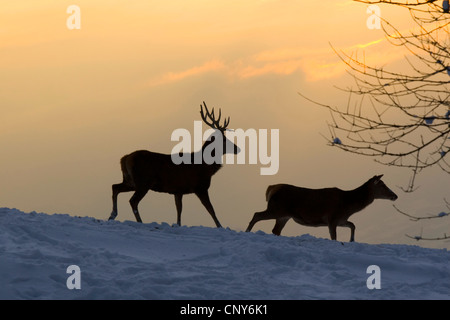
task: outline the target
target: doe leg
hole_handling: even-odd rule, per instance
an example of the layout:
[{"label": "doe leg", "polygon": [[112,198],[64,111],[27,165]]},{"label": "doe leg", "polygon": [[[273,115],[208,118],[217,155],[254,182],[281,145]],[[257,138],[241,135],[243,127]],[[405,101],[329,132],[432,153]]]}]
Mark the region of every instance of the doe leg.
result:
[{"label": "doe leg", "polygon": [[277,216],[271,212],[267,210],[264,211],[255,213],[246,230],[246,232],[250,232],[255,224],[260,221],[263,220],[277,219]]},{"label": "doe leg", "polygon": [[139,203],[146,194],[149,191],[147,190],[137,190],[131,198],[130,200],[130,204],[131,206],[137,222],[142,223],[142,222],[138,209],[138,205]]},{"label": "doe leg", "polygon": [[220,228],[222,227],[216,216],[215,212],[209,198],[208,191],[206,190],[207,191],[197,192],[195,193],[198,197],[213,219],[217,227]]},{"label": "doe leg", "polygon": [[333,223],[332,223],[328,225],[329,229],[329,233],[330,233],[331,240],[336,240],[337,238],[337,224]]},{"label": "doe leg", "polygon": [[354,242],[355,229],[356,229],[355,225],[351,222],[349,221],[344,222],[346,223],[341,224],[341,226],[350,228],[351,230],[350,242]]},{"label": "doe leg", "polygon": [[276,223],[272,231],[272,233],[278,236],[280,235],[282,230],[290,218],[291,217],[282,217],[284,218],[280,218],[276,219]]}]

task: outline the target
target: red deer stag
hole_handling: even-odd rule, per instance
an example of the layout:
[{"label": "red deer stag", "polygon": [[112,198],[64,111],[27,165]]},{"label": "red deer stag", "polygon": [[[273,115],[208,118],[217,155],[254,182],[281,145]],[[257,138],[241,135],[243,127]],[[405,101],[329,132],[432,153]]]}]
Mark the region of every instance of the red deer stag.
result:
[{"label": "red deer stag", "polygon": [[255,223],[262,220],[276,219],[275,225],[272,231],[274,235],[279,235],[289,219],[293,218],[294,221],[302,225],[315,227],[322,226],[328,226],[330,234],[332,240],[336,240],[337,236],[336,230],[338,226],[347,227],[351,229],[351,233],[350,242],[354,241],[355,225],[348,220],[351,215],[362,210],[376,199],[384,199],[395,200],[399,197],[387,187],[381,179],[383,175],[375,176],[359,187],[353,190],[346,191],[336,188],[311,189],[285,184],[270,185],[267,189],[266,194],[266,198],[268,205],[265,211],[255,213],[247,228],[247,232],[251,231]]},{"label": "red deer stag", "polygon": [[225,137],[225,131],[230,122],[230,118],[225,119],[223,125],[220,125],[221,110],[216,121],[213,108],[210,113],[204,101],[203,103],[206,111],[205,115],[202,104],[200,112],[202,119],[207,125],[214,129],[219,131],[220,135],[214,134],[204,143],[201,150],[201,163],[195,164],[193,159],[197,159],[194,152],[190,154],[191,163],[174,164],[171,155],[152,152],[144,150],[136,151],[123,157],[120,162],[123,175],[123,183],[112,185],[112,192],[113,208],[109,220],[114,220],[118,214],[117,203],[118,194],[122,192],[136,191],[129,201],[137,222],[142,222],[138,209],[138,205],[149,190],[172,194],[174,195],[177,212],[177,224],[181,226],[182,199],[183,195],[188,194],[195,193],[213,219],[217,227],[221,227],[209,198],[208,190],[210,186],[212,176],[221,168],[222,164],[213,162],[212,164],[206,163],[203,158],[203,152],[208,145],[215,141],[216,137],[221,137],[223,141],[223,148],[216,148],[224,153],[232,151],[236,155],[240,150],[237,146]]}]

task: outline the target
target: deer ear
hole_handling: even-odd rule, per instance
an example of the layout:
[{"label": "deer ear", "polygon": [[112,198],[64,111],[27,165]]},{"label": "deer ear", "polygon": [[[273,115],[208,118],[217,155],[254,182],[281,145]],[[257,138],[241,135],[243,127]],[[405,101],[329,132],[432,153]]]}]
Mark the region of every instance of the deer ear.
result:
[{"label": "deer ear", "polygon": [[382,179],[380,178],[384,175],[376,175],[374,176],[370,179],[374,184],[376,184]]},{"label": "deer ear", "polygon": [[381,181],[382,176],[383,178],[383,173],[382,175],[374,176],[373,180],[374,178],[374,183],[376,184],[380,181]]}]

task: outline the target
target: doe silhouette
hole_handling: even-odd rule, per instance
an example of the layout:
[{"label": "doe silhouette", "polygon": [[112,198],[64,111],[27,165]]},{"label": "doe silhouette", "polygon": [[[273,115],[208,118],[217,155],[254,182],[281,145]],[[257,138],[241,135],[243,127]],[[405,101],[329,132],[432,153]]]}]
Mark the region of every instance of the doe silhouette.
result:
[{"label": "doe silhouette", "polygon": [[362,210],[370,204],[376,199],[387,199],[395,201],[398,196],[388,188],[381,179],[383,175],[373,177],[359,187],[353,190],[346,191],[336,188],[310,189],[286,184],[271,185],[266,190],[267,210],[255,213],[247,228],[247,232],[251,231],[255,223],[262,220],[276,219],[275,225],[272,231],[274,235],[280,235],[285,225],[291,218],[296,222],[302,225],[315,227],[322,226],[328,226],[331,239],[336,241],[337,235],[337,226],[346,227],[351,228],[351,233],[350,242],[354,241],[355,226],[352,222],[348,221],[351,215]]}]

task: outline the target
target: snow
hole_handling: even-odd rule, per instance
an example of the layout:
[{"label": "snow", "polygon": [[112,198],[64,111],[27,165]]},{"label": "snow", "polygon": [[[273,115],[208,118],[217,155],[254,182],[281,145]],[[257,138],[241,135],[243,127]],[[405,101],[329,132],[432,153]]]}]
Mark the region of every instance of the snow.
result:
[{"label": "snow", "polygon": [[426,123],[427,124],[431,125],[435,119],[435,117],[433,116],[429,117],[426,117],[424,118]]},{"label": "snow", "polygon": [[[167,224],[108,221],[97,220],[89,217],[77,217],[61,214],[25,213],[16,209],[0,208],[0,299],[165,299],[214,300],[218,299],[251,300],[342,299],[450,299],[450,253],[445,249],[431,249],[407,245],[385,244],[343,243],[304,235],[296,237],[279,237],[259,231],[254,233],[237,232],[229,229],[202,227],[171,226]],[[67,273],[68,266],[78,266],[80,271],[80,289],[68,289],[67,282],[72,273]],[[372,274],[373,264],[379,267],[378,279],[381,289],[369,289],[367,285],[376,274]]]},{"label": "snow", "polygon": [[333,144],[342,144],[342,141],[337,137],[333,139]]}]

